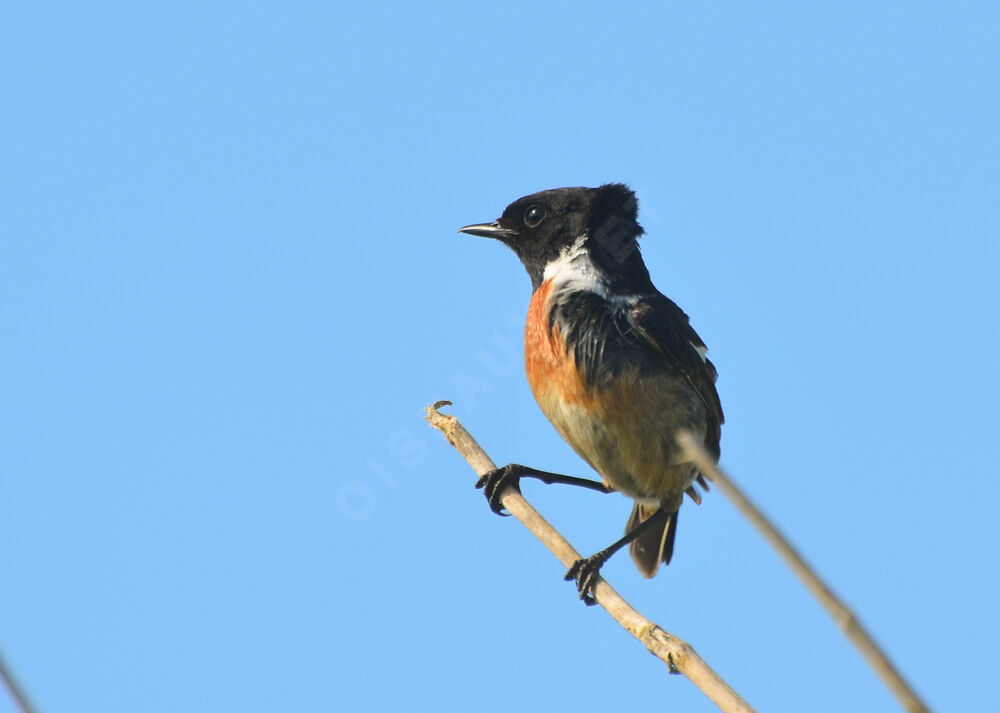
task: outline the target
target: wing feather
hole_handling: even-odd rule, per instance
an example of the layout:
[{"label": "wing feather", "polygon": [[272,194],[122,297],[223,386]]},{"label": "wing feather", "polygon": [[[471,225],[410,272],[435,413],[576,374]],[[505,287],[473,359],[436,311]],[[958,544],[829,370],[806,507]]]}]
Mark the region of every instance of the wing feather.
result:
[{"label": "wing feather", "polygon": [[707,416],[706,447],[718,458],[719,444],[724,417],[716,386],[717,372],[713,364],[705,355],[707,348],[702,340],[691,326],[689,318],[672,300],[661,294],[640,298],[632,308],[630,315],[631,321],[646,340],[656,347],[689,383],[705,404]]}]

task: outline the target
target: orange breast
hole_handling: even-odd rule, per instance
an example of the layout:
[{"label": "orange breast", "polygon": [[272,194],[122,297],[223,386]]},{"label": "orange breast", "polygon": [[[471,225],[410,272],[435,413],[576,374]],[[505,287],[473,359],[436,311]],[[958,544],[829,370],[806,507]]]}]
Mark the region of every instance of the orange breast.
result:
[{"label": "orange breast", "polygon": [[529,384],[540,408],[559,433],[580,456],[599,473],[606,484],[634,498],[655,502],[669,502],[673,508],[694,475],[690,465],[684,465],[671,436],[678,426],[671,417],[686,394],[677,391],[675,382],[663,377],[649,377],[640,381],[634,373],[610,382],[588,386],[558,330],[551,327],[549,317],[552,280],[542,283],[531,299],[525,331],[525,363]]},{"label": "orange breast", "polygon": [[541,285],[533,296],[529,308],[525,332],[525,362],[528,381],[539,407],[566,442],[610,484],[602,460],[595,451],[592,436],[594,419],[598,417],[598,394],[587,386],[571,355],[567,353],[565,342],[557,330],[550,327],[548,302],[552,289],[552,280]]},{"label": "orange breast", "polygon": [[530,302],[525,331],[525,362],[528,381],[537,401],[550,420],[554,420],[551,411],[547,406],[554,398],[568,405],[593,406],[593,395],[589,393],[572,357],[567,354],[566,346],[560,334],[550,327],[548,301],[552,288],[552,278],[541,285],[535,292]]}]

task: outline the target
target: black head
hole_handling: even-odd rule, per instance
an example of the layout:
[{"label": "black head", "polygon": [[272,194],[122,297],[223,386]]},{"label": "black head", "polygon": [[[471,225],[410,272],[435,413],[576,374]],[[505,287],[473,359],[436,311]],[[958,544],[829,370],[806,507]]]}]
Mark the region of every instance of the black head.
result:
[{"label": "black head", "polygon": [[637,221],[638,203],[634,193],[624,184],[612,183],[596,188],[574,187],[548,190],[523,197],[507,206],[500,218],[493,223],[472,225],[461,228],[460,232],[478,236],[495,238],[512,248],[526,268],[535,290],[542,282],[545,268],[580,241],[611,290],[628,286],[645,287],[649,282],[649,277],[639,253],[637,239],[644,231]]}]

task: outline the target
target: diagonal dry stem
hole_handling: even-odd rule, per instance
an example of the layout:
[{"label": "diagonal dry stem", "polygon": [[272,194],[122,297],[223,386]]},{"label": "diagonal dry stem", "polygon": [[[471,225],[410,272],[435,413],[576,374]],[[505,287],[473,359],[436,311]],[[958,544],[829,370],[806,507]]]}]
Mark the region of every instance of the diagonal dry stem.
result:
[{"label": "diagonal dry stem", "polygon": [[[703,661],[689,644],[667,632],[643,616],[624,600],[603,578],[599,578],[592,591],[599,604],[628,631],[645,645],[649,651],[667,664],[670,670],[682,673],[725,713],[752,713],[753,709],[717,674]],[[516,491],[508,489],[502,498],[503,506],[529,530],[568,568],[582,556]],[[426,408],[427,419],[433,427],[442,432],[479,476],[497,467],[474,439],[464,428],[455,417],[438,412],[442,406],[451,404],[447,401],[440,401]]]},{"label": "diagonal dry stem", "polygon": [[33,713],[33,708],[23,690],[10,669],[5,662],[2,655],[0,655],[0,679],[8,690],[18,709],[23,713]]},{"label": "diagonal dry stem", "polygon": [[899,701],[903,708],[911,713],[931,713],[925,705],[849,608],[833,592],[808,564],[781,533],[716,464],[712,458],[691,434],[683,432],[678,435],[678,441],[690,460],[695,462],[702,474],[715,484],[718,488],[767,540],[797,576],[830,614],[849,640],[857,647],[873,669]]}]

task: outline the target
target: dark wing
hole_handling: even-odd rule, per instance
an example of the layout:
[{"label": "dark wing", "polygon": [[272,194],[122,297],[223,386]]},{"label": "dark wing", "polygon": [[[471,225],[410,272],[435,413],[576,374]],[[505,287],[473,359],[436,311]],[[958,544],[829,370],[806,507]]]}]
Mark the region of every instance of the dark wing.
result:
[{"label": "dark wing", "polygon": [[718,459],[722,424],[724,420],[721,404],[715,385],[717,372],[713,364],[705,356],[706,346],[690,324],[688,316],[672,301],[664,295],[658,294],[641,298],[631,310],[631,319],[636,328],[666,357],[669,363],[683,375],[705,404],[707,416],[706,447]]}]

